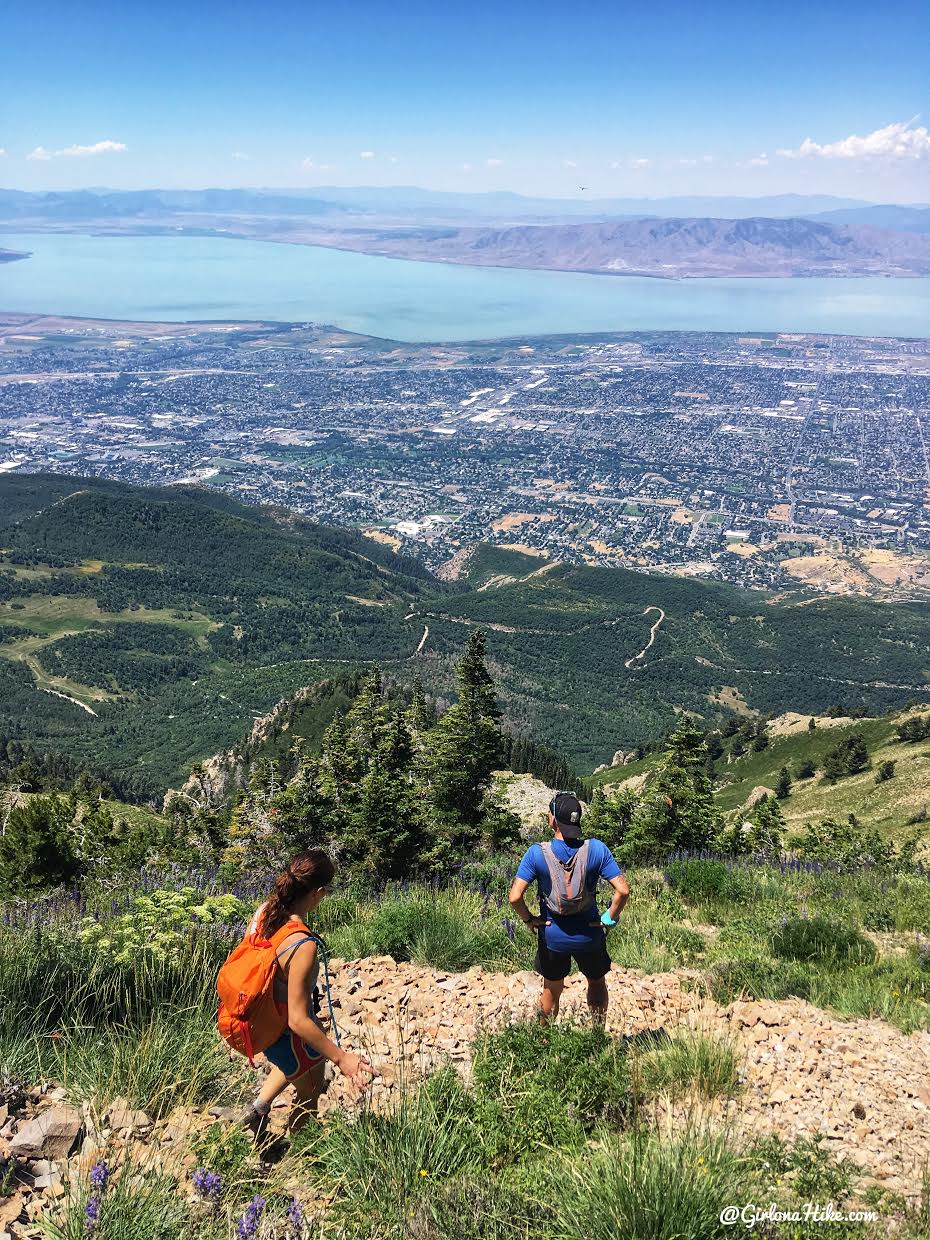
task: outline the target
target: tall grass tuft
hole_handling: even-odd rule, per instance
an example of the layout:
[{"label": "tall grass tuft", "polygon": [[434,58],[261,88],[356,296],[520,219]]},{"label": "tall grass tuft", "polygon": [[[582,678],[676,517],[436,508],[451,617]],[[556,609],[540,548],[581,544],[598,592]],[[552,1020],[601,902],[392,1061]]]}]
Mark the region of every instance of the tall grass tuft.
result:
[{"label": "tall grass tuft", "polygon": [[738,1087],[739,1077],[736,1053],[732,1045],[720,1038],[689,1030],[674,1034],[666,1041],[634,1059],[631,1068],[634,1081],[639,1080],[648,1095],[663,1093],[676,1097],[696,1093],[708,1099],[731,1096]]}]

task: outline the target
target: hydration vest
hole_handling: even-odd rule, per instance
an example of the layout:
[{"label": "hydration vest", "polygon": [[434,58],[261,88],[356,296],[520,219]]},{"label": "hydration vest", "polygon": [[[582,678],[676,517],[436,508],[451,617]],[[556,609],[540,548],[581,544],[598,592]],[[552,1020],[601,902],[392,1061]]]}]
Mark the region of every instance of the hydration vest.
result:
[{"label": "hydration vest", "polygon": [[539,844],[551,879],[551,891],[544,898],[548,909],[554,916],[567,916],[582,915],[596,910],[596,896],[587,886],[589,840],[585,840],[573,854],[569,862],[563,862],[557,857],[550,841]]}]

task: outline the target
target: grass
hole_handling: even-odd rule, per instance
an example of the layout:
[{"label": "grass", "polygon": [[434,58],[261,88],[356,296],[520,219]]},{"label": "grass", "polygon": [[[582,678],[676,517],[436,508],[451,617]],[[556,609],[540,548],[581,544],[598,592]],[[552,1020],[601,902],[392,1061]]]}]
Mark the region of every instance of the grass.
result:
[{"label": "grass", "polygon": [[44,1075],[61,1082],[74,1101],[88,1100],[100,1116],[115,1099],[125,1099],[131,1107],[145,1111],[152,1119],[162,1118],[178,1106],[193,1108],[241,1100],[245,1074],[230,1073],[230,1061],[217,1038],[212,1023],[205,1021],[202,1014],[162,1011],[144,1026],[113,1026],[97,1030],[74,1029],[48,1044],[50,1049],[43,1057]]},{"label": "grass", "polygon": [[[389,1106],[351,1115],[337,1111],[304,1131],[279,1166],[262,1165],[237,1129],[215,1124],[175,1143],[165,1174],[115,1175],[102,1200],[98,1240],[228,1240],[253,1196],[266,1197],[267,1236],[288,1237],[284,1219],[293,1191],[324,1212],[317,1234],[340,1240],[527,1240],[543,1233],[554,1240],[717,1240],[723,1206],[748,1202],[847,1202],[857,1191],[857,1170],[834,1159],[816,1142],[749,1141],[710,1123],[695,1101],[739,1097],[739,1059],[732,1044],[702,1030],[676,1029],[667,1038],[626,1042],[598,1029],[561,1022],[549,1027],[518,1023],[484,1031],[475,1042],[469,1076],[442,1066],[424,1081],[407,1080]],[[0,928],[0,1062],[4,1074],[29,1082],[55,1080],[100,1116],[117,1096],[158,1120],[180,1107],[196,1114],[215,1102],[240,1100],[252,1078],[243,1061],[232,1062],[216,1044],[212,983],[235,927],[184,937],[171,959],[144,955],[121,967],[84,950],[73,934],[74,905],[48,901]],[[909,954],[860,962],[854,952],[778,957],[770,950],[779,915],[799,920],[804,937],[815,915],[858,926],[877,907],[894,918],[924,924],[923,878],[805,872],[746,866],[693,892],[685,881],[672,890],[654,869],[630,874],[633,898],[609,944],[615,957],[697,964],[722,1003],[737,993],[806,993],[815,1003],[854,1015],[866,1011],[926,1028],[930,977],[916,939]],[[323,901],[316,924],[339,955],[363,946],[447,969],[491,962],[506,968],[525,967],[535,941],[519,927],[508,933],[504,873],[490,866],[476,891],[462,881],[446,891],[401,884],[376,895],[343,889]],[[40,1224],[49,1240],[86,1240],[87,1181],[83,1180],[49,1208]],[[921,1208],[888,1200],[887,1213],[871,1231],[857,1224],[830,1234],[878,1238],[894,1223],[901,1240],[927,1235]],[[215,1208],[193,1199],[190,1174],[198,1166],[219,1172],[223,1187]],[[108,892],[89,890],[84,898],[105,922],[123,910]],[[678,1130],[660,1129],[653,1098],[681,1104]],[[183,886],[190,875],[162,878]],[[796,1233],[768,1230],[778,1240]]]},{"label": "grass", "polygon": [[9,603],[0,603],[0,625],[8,623],[32,630],[33,635],[0,645],[0,657],[24,663],[33,674],[38,688],[62,694],[92,708],[97,703],[115,700],[116,695],[96,686],[87,685],[68,677],[51,675],[41,663],[41,651],[63,637],[74,636],[110,621],[159,623],[171,625],[194,637],[205,649],[207,633],[217,625],[208,616],[192,612],[183,618],[171,609],[151,609],[143,607],[118,613],[102,611],[94,599],[54,595],[25,595],[14,600],[15,608]]},{"label": "grass", "polygon": [[633,1075],[648,1095],[667,1094],[675,1098],[695,1094],[708,1099],[731,1096],[737,1091],[739,1082],[738,1062],[736,1052],[730,1043],[720,1038],[690,1030],[674,1034],[667,1040],[637,1057]]}]

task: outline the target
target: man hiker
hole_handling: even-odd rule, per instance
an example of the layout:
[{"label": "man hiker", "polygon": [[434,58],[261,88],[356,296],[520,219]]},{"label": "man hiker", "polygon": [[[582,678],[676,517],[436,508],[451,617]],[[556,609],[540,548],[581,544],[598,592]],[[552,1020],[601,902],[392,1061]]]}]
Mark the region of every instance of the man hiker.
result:
[{"label": "man hiker", "polygon": [[[582,806],[575,794],[557,791],[549,805],[549,823],[554,835],[553,841],[532,845],[522,857],[509,896],[510,904],[524,923],[538,934],[538,947],[533,968],[544,979],[539,1008],[540,1021],[547,1022],[557,1015],[565,979],[570,971],[573,958],[588,981],[587,1000],[594,1020],[604,1023],[608,1004],[606,977],[611,965],[606,946],[606,930],[614,925],[629,896],[629,887],[608,847],[597,838],[583,839],[581,826]],[[596,892],[602,878],[614,889],[610,905],[601,916],[597,911]],[[531,882],[536,881],[540,912],[535,917],[526,906],[525,894]]]}]

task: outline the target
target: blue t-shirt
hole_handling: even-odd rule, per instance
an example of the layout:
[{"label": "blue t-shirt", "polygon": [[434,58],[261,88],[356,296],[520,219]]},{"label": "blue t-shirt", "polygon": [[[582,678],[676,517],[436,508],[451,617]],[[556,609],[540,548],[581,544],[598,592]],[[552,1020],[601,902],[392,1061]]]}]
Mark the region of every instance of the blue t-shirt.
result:
[{"label": "blue t-shirt", "polygon": [[[553,916],[547,909],[546,898],[551,892],[552,884],[541,846],[535,843],[524,853],[517,870],[517,878],[530,883],[536,880],[540,903],[540,911],[551,923],[545,927],[545,942],[550,951],[562,953],[589,951],[603,941],[603,930],[599,922],[600,912],[592,910],[591,915]],[[593,838],[588,841],[588,862],[585,886],[594,893],[601,878],[608,881],[621,874],[621,870],[607,846],[602,841]],[[552,846],[556,857],[563,862],[569,862],[576,849],[559,839],[553,839]]]}]

